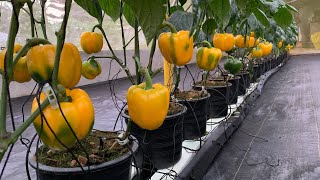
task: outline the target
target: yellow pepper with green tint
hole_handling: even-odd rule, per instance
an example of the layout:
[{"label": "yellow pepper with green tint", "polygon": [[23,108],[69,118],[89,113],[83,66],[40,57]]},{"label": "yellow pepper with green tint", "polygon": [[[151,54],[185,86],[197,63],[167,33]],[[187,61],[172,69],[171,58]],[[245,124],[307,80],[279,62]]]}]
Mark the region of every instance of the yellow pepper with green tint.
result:
[{"label": "yellow pepper with green tint", "polygon": [[261,48],[257,47],[256,47],[252,49],[251,54],[253,58],[261,58],[263,55],[263,50]]},{"label": "yellow pepper with green tint", "polygon": [[183,31],[175,32],[169,32],[161,33],[159,37],[158,43],[160,51],[162,55],[166,60],[168,63],[177,65],[178,66],[182,66],[188,63],[189,63],[192,58],[193,54],[193,37],[189,37],[189,31],[181,30]]},{"label": "yellow pepper with green tint", "polygon": [[81,47],[84,51],[85,53],[89,54],[96,53],[100,52],[103,46],[103,37],[101,33],[94,32],[90,32],[86,31],[87,32],[83,32],[80,37],[80,43]]},{"label": "yellow pepper with green tint", "polygon": [[[74,89],[72,90],[66,89],[66,95],[71,97],[72,100],[69,102],[61,102],[60,105],[62,109],[63,113],[78,139],[82,140],[88,136],[92,129],[94,122],[94,108],[89,96],[86,92],[80,89]],[[50,105],[44,109],[43,113],[47,121],[47,124],[44,119],[42,122],[40,115],[37,117],[33,123],[34,126],[43,143],[49,147],[53,149],[60,150],[65,150],[64,146],[61,145],[54,135],[55,134],[61,142],[69,148],[73,147],[77,141],[71,130],[65,120],[59,108],[53,109]],[[38,108],[38,103],[35,97],[32,104],[32,113]],[[42,93],[40,96],[40,103],[42,103],[47,97]],[[54,133],[53,135],[49,127],[50,126]],[[41,124],[43,125],[42,132],[41,131]]]},{"label": "yellow pepper with green tint", "polygon": [[222,53],[220,49],[212,47],[211,46],[209,42],[206,43],[208,47],[203,47],[199,48],[197,52],[196,57],[197,66],[201,69],[209,71],[211,71],[216,68],[222,57]]},{"label": "yellow pepper with green tint", "polygon": [[[32,47],[28,52],[26,56],[27,56],[27,66],[32,78],[38,83],[46,81],[50,79],[53,71],[56,51],[56,46],[47,44],[46,45],[36,46]],[[58,83],[62,85],[67,88],[73,88],[79,81],[81,76],[81,72],[82,62],[80,54],[77,48],[74,44],[70,43],[65,43],[61,53],[59,66],[58,79]]]},{"label": "yellow pepper with green tint", "polygon": [[230,51],[234,46],[235,42],[235,38],[234,38],[233,34],[226,33],[220,34],[222,33],[216,33],[213,37],[213,43],[214,47],[220,49],[222,51]]},{"label": "yellow pepper with green tint", "polygon": [[133,85],[128,89],[126,99],[127,99],[129,116],[131,120],[141,128],[149,130],[154,130],[160,127],[163,123],[167,115],[169,106],[170,94],[168,88],[159,83],[153,84],[150,76],[148,70],[144,70],[145,74],[145,78],[146,82],[138,85]]},{"label": "yellow pepper with green tint", "polygon": [[[20,58],[15,66],[14,65],[13,72],[13,79],[11,76],[10,79],[20,83],[27,82],[31,80],[31,77],[28,71],[28,70],[26,62],[26,58],[25,56]],[[0,68],[1,72],[4,72],[4,61],[6,53],[6,49],[0,52]],[[19,52],[22,47],[23,46],[19,44],[15,44],[14,47],[14,56]]]}]

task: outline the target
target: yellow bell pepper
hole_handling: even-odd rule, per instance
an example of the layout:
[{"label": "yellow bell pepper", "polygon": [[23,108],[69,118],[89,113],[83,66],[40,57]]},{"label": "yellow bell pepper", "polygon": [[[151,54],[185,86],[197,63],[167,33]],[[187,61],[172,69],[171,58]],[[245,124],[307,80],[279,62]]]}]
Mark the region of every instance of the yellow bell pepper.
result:
[{"label": "yellow bell pepper", "polygon": [[235,46],[239,48],[244,48],[245,46],[244,40],[245,41],[243,36],[241,35],[237,35],[235,38]]},{"label": "yellow bell pepper", "polygon": [[96,53],[100,52],[103,46],[103,37],[101,33],[94,32],[90,32],[86,31],[87,32],[83,32],[80,37],[80,43],[81,47],[84,51],[85,53],[89,54]]},{"label": "yellow bell pepper", "polygon": [[[56,47],[55,45],[46,44],[41,46],[35,46],[30,49],[27,54],[27,66],[32,78],[39,83],[45,81],[50,80],[54,66]],[[74,44],[70,43],[65,43],[61,53],[60,60],[58,76],[58,83],[62,85],[67,88],[72,88],[79,82],[81,75],[81,70],[82,62],[80,54],[77,48]]]},{"label": "yellow bell pepper", "polygon": [[188,63],[189,63],[192,58],[193,54],[193,37],[189,37],[189,31],[181,30],[183,31],[175,32],[171,32],[161,33],[159,37],[158,43],[160,51],[162,55],[166,60],[168,63],[177,65],[178,66],[182,66]]},{"label": "yellow bell pepper", "polygon": [[211,47],[210,43],[205,41],[208,47],[203,47],[199,48],[197,52],[196,57],[197,66],[201,69],[209,71],[211,71],[216,68],[222,57],[222,53],[220,49],[212,47]]},{"label": "yellow bell pepper", "polygon": [[159,83],[153,84],[150,76],[147,69],[145,75],[146,82],[138,85],[133,85],[128,89],[126,98],[128,105],[128,110],[131,120],[141,128],[149,130],[154,130],[160,127],[163,123],[167,115],[169,106],[170,94],[168,88]]},{"label": "yellow bell pepper", "polygon": [[[13,72],[13,80],[20,83],[27,82],[31,80],[31,77],[28,71],[26,63],[26,59],[27,58],[23,57],[22,58],[21,57],[15,66],[14,65]],[[4,62],[6,51],[6,49],[0,52],[0,69],[3,73],[4,71]],[[15,44],[14,47],[14,56],[22,47],[23,46],[19,44]],[[12,77],[9,79],[12,80]]]},{"label": "yellow bell pepper", "polygon": [[222,51],[229,51],[233,48],[235,43],[235,39],[233,35],[228,33],[220,34],[222,33],[216,33],[213,37],[213,43],[214,47],[220,49]]},{"label": "yellow bell pepper", "polygon": [[253,58],[261,58],[263,55],[263,50],[261,48],[257,47],[256,47],[252,49],[251,54]]},{"label": "yellow bell pepper", "polygon": [[[89,96],[86,92],[80,89],[74,89],[72,90],[66,89],[66,95],[71,97],[72,101],[70,102],[61,102],[60,105],[65,116],[68,122],[72,128],[75,134],[79,140],[82,140],[88,136],[92,129],[94,122],[94,108]],[[48,123],[48,124],[43,120],[42,122],[40,114],[33,123],[33,124],[43,143],[49,147],[53,149],[60,150],[65,150],[65,149],[54,136],[55,133],[61,142],[69,148],[73,147],[77,143],[76,139],[68,125],[59,109],[53,109],[50,105],[44,109],[43,113]],[[33,100],[31,112],[33,112],[38,108],[38,104],[36,98]],[[40,103],[42,103],[47,97],[42,93],[40,96]],[[49,128],[49,125],[54,133],[53,134]],[[41,123],[43,127],[41,133]]]},{"label": "yellow bell pepper", "polygon": [[268,42],[262,42],[257,45],[261,50],[262,48],[263,53],[262,56],[268,56],[272,51],[273,46],[272,43]]}]

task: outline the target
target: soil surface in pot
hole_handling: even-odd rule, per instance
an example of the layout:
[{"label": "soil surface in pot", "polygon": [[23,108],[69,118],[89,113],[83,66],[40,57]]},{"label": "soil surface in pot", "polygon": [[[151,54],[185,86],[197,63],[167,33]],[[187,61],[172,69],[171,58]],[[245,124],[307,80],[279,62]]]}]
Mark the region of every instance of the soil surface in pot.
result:
[{"label": "soil surface in pot", "polygon": [[[211,80],[207,80],[206,82],[206,86],[214,87],[217,86],[226,86],[227,84],[227,82],[223,81],[217,81]],[[195,85],[198,86],[202,86],[203,84],[203,83],[201,80],[200,82],[196,82]]]},{"label": "soil surface in pot", "polygon": [[189,90],[191,91],[180,91],[175,93],[175,98],[179,100],[191,100],[198,99],[204,97],[208,96],[206,95],[208,94],[204,92],[206,91]]},{"label": "soil surface in pot", "polygon": [[172,102],[170,102],[169,107],[169,109],[167,115],[172,115],[177,114],[183,111],[184,108],[182,108],[184,107],[176,103]]},{"label": "soil surface in pot", "polygon": [[[129,151],[128,147],[119,145],[116,141],[117,133],[113,132],[93,131],[88,137],[81,142],[84,149],[78,144],[71,150],[81,164],[81,166],[85,166],[91,164],[99,164],[113,160],[125,154]],[[49,166],[53,167],[68,168],[75,167],[79,167],[79,165],[74,158],[69,152],[65,151],[55,151],[50,149],[46,146],[41,146],[38,150],[38,155],[39,163]],[[84,150],[85,149],[89,157],[89,161]]]}]

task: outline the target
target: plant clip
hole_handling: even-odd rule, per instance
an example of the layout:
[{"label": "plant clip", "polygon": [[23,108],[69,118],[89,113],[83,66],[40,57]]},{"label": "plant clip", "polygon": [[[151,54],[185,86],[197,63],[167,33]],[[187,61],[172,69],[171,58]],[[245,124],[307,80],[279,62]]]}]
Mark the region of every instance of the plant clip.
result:
[{"label": "plant clip", "polygon": [[119,134],[118,137],[120,139],[117,139],[118,144],[122,145],[122,146],[126,145],[129,141],[128,137],[125,138],[127,139],[122,140],[120,140],[124,138],[123,137],[125,133],[123,132]]},{"label": "plant clip", "polygon": [[47,83],[43,86],[43,90],[42,90],[43,92],[47,97],[49,101],[52,108],[55,109],[59,108],[57,99],[55,94],[51,86]]}]

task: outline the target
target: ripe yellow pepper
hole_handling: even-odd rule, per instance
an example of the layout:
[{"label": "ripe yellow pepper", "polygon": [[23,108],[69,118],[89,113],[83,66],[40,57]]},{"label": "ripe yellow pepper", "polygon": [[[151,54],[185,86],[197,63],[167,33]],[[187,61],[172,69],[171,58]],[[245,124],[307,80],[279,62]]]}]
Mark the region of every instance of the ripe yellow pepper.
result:
[{"label": "ripe yellow pepper", "polygon": [[263,53],[262,56],[268,56],[272,51],[273,46],[272,43],[268,42],[262,42],[258,44],[258,46],[261,50],[262,48]]},{"label": "ripe yellow pepper", "polygon": [[[164,121],[167,115],[169,106],[170,94],[168,88],[159,83],[153,84],[150,75],[146,71],[146,77],[145,75],[146,82],[138,85],[133,85],[128,89],[126,99],[127,97],[128,110],[131,120],[141,128],[149,130],[154,130],[160,127]],[[144,70],[147,71],[149,70]]]},{"label": "ripe yellow pepper", "polygon": [[81,34],[80,41],[81,48],[83,49],[85,53],[89,54],[96,53],[100,52],[103,46],[103,37],[101,33],[94,32],[90,32],[86,31]]},{"label": "ripe yellow pepper", "polygon": [[[65,116],[68,122],[79,140],[82,140],[88,136],[92,129],[94,122],[94,108],[89,96],[86,92],[80,89],[74,89],[72,90],[66,89],[66,95],[72,98],[72,102],[61,102],[60,105]],[[43,143],[49,147],[53,149],[60,150],[65,150],[65,149],[54,136],[55,133],[61,142],[69,148],[73,147],[77,141],[59,109],[53,109],[50,105],[44,109],[43,113],[49,125],[43,120],[42,122],[40,115],[37,117],[33,123],[34,126]],[[38,104],[36,98],[33,100],[31,112],[33,112],[38,108]],[[42,103],[47,97],[42,93],[40,96],[40,103]],[[41,133],[41,123],[44,126]],[[49,128],[50,126],[54,133],[53,134]]]},{"label": "ripe yellow pepper", "polygon": [[235,46],[239,48],[244,48],[245,46],[244,40],[245,41],[243,36],[241,35],[237,35],[235,38]]},{"label": "ripe yellow pepper", "polygon": [[197,66],[201,69],[209,71],[211,71],[216,68],[222,57],[222,53],[220,49],[212,47],[211,46],[209,42],[207,42],[208,46],[209,47],[203,47],[199,48],[197,52],[196,57]]},{"label": "ripe yellow pepper", "polygon": [[168,63],[177,65],[178,66],[182,66],[188,63],[192,59],[193,53],[193,37],[189,37],[189,31],[188,31],[183,30],[176,33],[175,32],[171,32],[161,33],[159,37],[158,43],[160,51],[162,55],[167,61]]},{"label": "ripe yellow pepper", "polygon": [[256,40],[254,37],[250,36],[246,36],[246,41],[245,38],[241,35],[237,35],[235,38],[235,46],[239,48],[242,48],[247,47],[251,48],[257,45],[258,43],[259,45],[259,39]]},{"label": "ripe yellow pepper", "polygon": [[261,58],[263,55],[263,50],[261,48],[257,47],[256,47],[252,49],[251,53],[253,58]]},{"label": "ripe yellow pepper", "polygon": [[281,41],[279,41],[277,45],[278,48],[281,48],[283,46],[283,42]]},{"label": "ripe yellow pepper", "polygon": [[[27,58],[27,66],[32,78],[39,83],[45,81],[50,80],[54,66],[56,47],[55,45],[46,44],[46,45],[32,47],[28,52],[26,56]],[[74,44],[70,43],[65,43],[61,53],[60,60],[58,75],[58,83],[62,85],[67,88],[72,88],[79,82],[81,75],[81,70],[82,62],[80,54],[77,48]]]},{"label": "ripe yellow pepper", "polygon": [[[13,80],[20,83],[27,82],[31,80],[31,77],[28,71],[26,63],[26,59],[27,58],[23,57],[22,58],[21,57],[15,66],[14,65],[13,72]],[[6,49],[0,52],[0,69],[3,73],[4,71],[4,62],[6,51]],[[22,47],[23,46],[19,44],[15,44],[14,47],[14,53],[17,53]],[[12,80],[12,76],[10,79]],[[15,57],[15,54],[14,55]]]},{"label": "ripe yellow pepper", "polygon": [[222,33],[216,33],[213,37],[213,44],[215,48],[219,48],[222,51],[229,51],[233,48],[235,43],[235,39],[233,35],[228,33],[220,34]]}]

